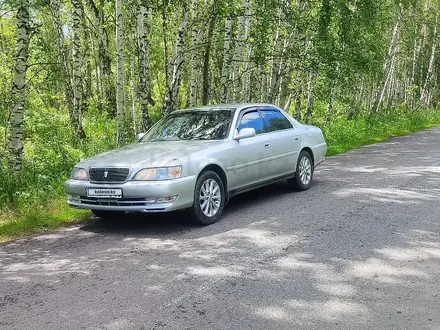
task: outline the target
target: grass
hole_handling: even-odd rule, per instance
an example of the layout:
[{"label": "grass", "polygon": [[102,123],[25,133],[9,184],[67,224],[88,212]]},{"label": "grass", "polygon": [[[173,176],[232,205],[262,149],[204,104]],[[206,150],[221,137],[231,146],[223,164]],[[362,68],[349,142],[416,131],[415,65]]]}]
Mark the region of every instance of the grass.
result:
[{"label": "grass", "polygon": [[[40,136],[39,144],[35,142],[26,150],[32,150],[32,154],[27,156],[27,163],[20,178],[14,181],[8,173],[6,165],[0,166],[0,243],[9,241],[32,234],[40,233],[81,222],[92,215],[89,211],[72,209],[67,206],[63,188],[63,183],[78,156],[83,156],[96,153],[112,146],[109,136],[108,129],[103,123],[98,121],[97,126],[90,122],[90,139],[87,146],[81,145],[75,148],[70,145],[69,135],[64,133],[61,126],[55,144],[44,145],[45,141],[54,141]],[[374,116],[359,116],[352,120],[348,120],[342,117],[328,124],[316,120],[313,124],[322,127],[328,144],[328,155],[335,155],[365,145],[385,140],[391,137],[399,136],[435,126],[440,125],[440,111],[400,111],[398,109],[391,114],[382,114]],[[52,134],[52,129],[45,134]],[[38,133],[42,135],[41,131],[46,131],[42,129]],[[60,158],[59,154],[66,155]]]},{"label": "grass", "polygon": [[67,206],[64,196],[60,196],[47,207],[43,209],[31,211],[32,210],[26,209],[21,211],[15,210],[6,210],[5,208],[0,216],[0,243],[2,243],[17,239],[24,236],[46,232],[46,231],[78,223],[90,217],[90,211],[74,209]]},{"label": "grass", "polygon": [[400,136],[425,129],[440,125],[440,111],[428,111],[424,112],[406,112],[389,115],[379,115],[371,117],[359,117],[354,120],[349,121],[345,120],[339,120],[323,127],[323,131],[328,144],[328,156],[337,154],[366,145],[383,141],[392,137]]}]

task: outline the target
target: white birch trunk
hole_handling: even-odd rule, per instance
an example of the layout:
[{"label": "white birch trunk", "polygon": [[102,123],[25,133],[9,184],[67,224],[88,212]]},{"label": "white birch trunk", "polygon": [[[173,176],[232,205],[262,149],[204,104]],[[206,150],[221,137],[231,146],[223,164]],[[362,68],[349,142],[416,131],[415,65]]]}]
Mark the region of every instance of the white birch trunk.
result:
[{"label": "white birch trunk", "polygon": [[223,59],[221,77],[221,81],[220,79],[221,84],[220,95],[220,103],[227,103],[228,97],[229,72],[230,54],[229,50],[230,50],[231,33],[232,21],[230,17],[227,17],[225,23],[224,45],[223,50]]},{"label": "white birch trunk", "polygon": [[243,58],[245,63],[242,81],[242,87],[243,93],[242,101],[246,103],[250,102],[251,99],[250,90],[251,65],[250,60],[252,48],[251,50],[250,36],[251,20],[251,15],[250,0],[247,0],[245,8],[245,23],[244,21],[245,26],[244,39],[246,43],[245,54]]},{"label": "white birch trunk", "polygon": [[281,9],[279,9],[277,14],[278,18],[278,22],[276,30],[275,35],[272,54],[272,61],[269,74],[269,78],[268,89],[265,94],[270,104],[273,102],[273,92],[276,79],[276,75],[278,72],[279,61],[281,50],[281,38],[280,34],[281,24]]},{"label": "white birch trunk", "polygon": [[363,103],[362,99],[364,94],[365,84],[364,77],[362,77],[360,83],[359,92],[357,97],[356,102],[358,105],[362,105]]},{"label": "white birch trunk", "polygon": [[428,69],[423,87],[422,86],[420,101],[426,105],[427,107],[429,104],[429,90],[431,83],[432,85],[432,80],[434,76],[435,63],[437,50],[438,38],[437,39],[438,19],[438,13],[436,19],[436,20],[434,28],[432,44],[431,53]]},{"label": "white birch trunk", "polygon": [[197,93],[198,71],[198,53],[199,37],[198,18],[198,14],[199,0],[192,0],[191,5],[192,3],[192,29],[191,33],[192,45],[191,55],[190,72],[190,84],[189,103],[189,107],[194,107],[197,103]]},{"label": "white birch trunk", "polygon": [[146,24],[148,17],[146,8],[143,4],[143,0],[138,0],[137,23],[138,62],[139,76],[139,97],[140,101],[141,123],[141,128],[142,132],[146,132],[151,127],[151,122],[148,111],[149,99],[150,92],[149,87],[149,57],[148,40]]},{"label": "white birch trunk", "polygon": [[[244,34],[245,26],[245,17],[242,13],[238,19],[237,33],[236,37],[233,57],[232,64],[233,65],[231,77],[232,82],[233,96],[232,95],[233,102],[239,102],[239,87],[238,89],[241,64],[241,59],[243,51]],[[249,0],[241,0],[241,9],[243,10],[249,6]]]},{"label": "white birch trunk", "polygon": [[290,109],[293,96],[293,94],[294,93],[290,92],[287,98],[287,103],[286,101],[283,107],[283,108],[286,112],[290,113]]},{"label": "white birch trunk", "polygon": [[84,133],[81,126],[82,118],[81,114],[82,110],[82,97],[83,93],[82,86],[82,74],[81,70],[82,66],[81,39],[81,30],[80,28],[83,15],[83,8],[81,0],[72,0],[72,27],[73,37],[72,43],[73,47],[72,52],[72,58],[73,66],[72,64],[73,92],[73,118],[74,126],[73,128],[75,137],[83,138]]},{"label": "white birch trunk", "polygon": [[[392,101],[394,96],[394,89],[396,81],[395,76],[395,68],[397,60],[395,55],[392,61],[390,72],[389,85],[387,95],[387,109],[390,109],[392,105]],[[398,47],[396,47],[396,52],[398,51]]]},{"label": "white birch trunk", "polygon": [[17,30],[16,49],[14,69],[14,75],[12,87],[12,110],[10,120],[10,128],[9,140],[10,166],[13,171],[19,171],[22,167],[23,141],[22,133],[26,101],[27,87],[26,74],[28,66],[29,47],[30,35],[30,7],[29,0],[22,0],[17,12]]},{"label": "white birch trunk", "polygon": [[334,80],[333,78],[329,99],[329,101],[327,105],[326,114],[326,120],[328,123],[331,119],[333,112],[333,106],[338,85],[340,73],[340,64],[338,61],[336,65],[336,70]]},{"label": "white birch trunk", "polygon": [[[427,0],[425,10],[425,14],[423,18],[423,22],[421,32],[419,46],[418,55],[419,53],[418,62],[418,63],[423,62],[420,58],[420,54],[422,54],[422,51],[425,47],[425,42],[426,44],[428,30],[427,23],[431,9],[431,0]],[[424,71],[424,67],[423,65],[419,65],[419,85],[420,89],[419,92],[421,93],[422,84],[423,84]]]},{"label": "white birch trunk", "polygon": [[[135,138],[138,133],[137,124],[137,95],[134,80],[135,82],[135,61],[134,56],[133,54],[130,58],[130,87],[131,91],[132,111],[132,123],[133,131]],[[147,131],[141,130],[145,133]]]},{"label": "white birch trunk", "polygon": [[314,84],[316,76],[314,72],[310,72],[308,81],[307,90],[307,101],[305,117],[306,121],[310,120],[313,114],[314,96]]},{"label": "white birch trunk", "polygon": [[[414,86],[415,84],[415,78],[416,72],[420,49],[419,45],[421,44],[417,37],[414,41],[414,47],[412,63],[412,68],[410,80],[410,86]],[[417,31],[417,26],[416,29]]]},{"label": "white birch trunk", "polygon": [[50,6],[54,21],[54,27],[56,31],[57,37],[57,44],[59,61],[61,65],[64,83],[66,103],[69,113],[70,124],[73,135],[76,139],[86,138],[86,136],[83,130],[82,125],[80,118],[75,110],[74,101],[74,89],[72,80],[72,76],[70,71],[68,58],[68,54],[64,44],[64,37],[63,26],[61,22],[59,14],[60,10],[60,4],[59,0],[50,0]]},{"label": "white birch trunk", "polygon": [[115,6],[116,30],[115,34],[116,52],[116,92],[117,122],[117,142],[120,147],[124,142],[124,75],[124,66],[123,68],[124,59],[123,26],[122,0],[115,0]]},{"label": "white birch trunk", "polygon": [[376,96],[375,101],[370,111],[372,113],[378,112],[383,100],[385,92],[389,82],[391,75],[391,71],[394,58],[396,54],[396,50],[399,33],[401,20],[402,20],[402,10],[401,10],[398,18],[394,26],[391,39],[388,53],[384,65],[384,75],[379,87],[379,89]]},{"label": "white birch trunk", "polygon": [[95,35],[98,42],[98,50],[97,69],[99,78],[97,82],[100,91],[99,95],[101,96],[98,101],[98,106],[100,110],[105,109],[110,115],[114,117],[116,109],[116,94],[111,63],[112,61],[109,51],[109,45],[108,34],[104,24],[104,10],[105,0],[97,0],[98,6],[95,2],[95,0],[86,0],[94,17],[95,27],[96,25]]},{"label": "white birch trunk", "polygon": [[275,101],[281,92],[284,77],[286,69],[285,60],[287,50],[291,42],[295,35],[296,30],[292,31],[283,42],[283,47],[280,55],[278,61],[277,59],[276,71],[272,77],[270,94],[269,101],[271,103],[275,102]]},{"label": "white birch trunk", "polygon": [[166,96],[163,106],[163,117],[175,110],[176,105],[178,102],[181,77],[183,69],[184,59],[184,39],[187,28],[188,22],[188,12],[187,8],[183,8],[183,16],[181,24],[177,34],[177,37],[175,51],[172,68],[171,81],[169,85],[169,89]]},{"label": "white birch trunk", "polygon": [[295,82],[295,91],[296,95],[295,95],[294,116],[295,118],[300,121],[302,117],[302,103],[303,87],[302,76],[301,72],[298,72]]},{"label": "white birch trunk", "polygon": [[211,6],[209,23],[208,24],[208,29],[206,37],[204,53],[203,58],[202,86],[202,104],[207,105],[209,101],[210,89],[209,75],[210,69],[211,50],[213,47],[213,42],[214,30],[217,17],[217,6],[218,2],[214,1]]}]

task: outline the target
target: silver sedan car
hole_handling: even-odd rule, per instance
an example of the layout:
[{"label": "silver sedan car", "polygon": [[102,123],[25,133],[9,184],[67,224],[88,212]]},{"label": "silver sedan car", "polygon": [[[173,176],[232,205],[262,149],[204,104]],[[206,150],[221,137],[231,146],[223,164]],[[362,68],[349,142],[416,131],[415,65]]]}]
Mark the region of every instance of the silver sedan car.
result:
[{"label": "silver sedan car", "polygon": [[322,131],[316,127],[301,124],[278,107],[268,104],[240,104],[211,106],[175,111],[161,120],[146,133],[139,136],[137,142],[81,161],[74,167],[71,177],[65,184],[69,205],[78,208],[89,209],[97,216],[104,219],[120,219],[125,212],[164,212],[188,209],[199,224],[208,225],[218,221],[228,200],[235,195],[285,179],[293,189],[306,190],[311,186],[315,167],[325,159],[327,147]]}]

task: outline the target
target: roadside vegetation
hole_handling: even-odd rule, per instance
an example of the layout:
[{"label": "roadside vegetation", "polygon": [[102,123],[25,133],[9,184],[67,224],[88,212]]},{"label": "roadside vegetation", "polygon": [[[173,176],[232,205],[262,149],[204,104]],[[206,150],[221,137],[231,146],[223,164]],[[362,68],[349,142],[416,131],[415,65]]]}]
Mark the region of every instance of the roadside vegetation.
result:
[{"label": "roadside vegetation", "polygon": [[134,141],[136,133],[145,131],[162,116],[180,108],[218,103],[265,102],[279,105],[300,121],[320,126],[325,133],[331,155],[366,144],[440,124],[439,97],[439,0],[326,0],[320,1],[292,0],[205,0],[153,1],[133,0],[121,1],[76,0],[66,1],[4,0],[0,5],[0,241],[78,221],[89,216],[89,212],[67,209],[62,185],[78,159]]}]

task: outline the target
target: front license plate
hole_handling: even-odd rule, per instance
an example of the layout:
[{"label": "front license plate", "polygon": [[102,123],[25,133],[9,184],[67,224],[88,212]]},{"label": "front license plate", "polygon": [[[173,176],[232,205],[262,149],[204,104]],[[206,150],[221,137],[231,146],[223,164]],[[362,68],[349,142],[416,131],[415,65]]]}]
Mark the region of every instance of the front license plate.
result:
[{"label": "front license plate", "polygon": [[114,189],[94,188],[90,188],[88,189],[87,190],[87,197],[110,198],[122,198],[122,189]]}]

